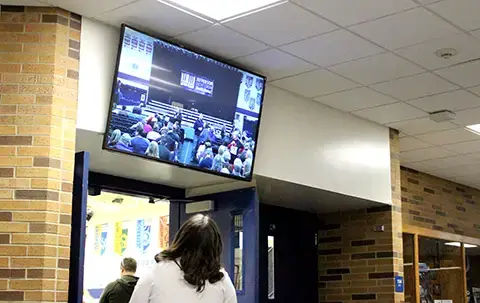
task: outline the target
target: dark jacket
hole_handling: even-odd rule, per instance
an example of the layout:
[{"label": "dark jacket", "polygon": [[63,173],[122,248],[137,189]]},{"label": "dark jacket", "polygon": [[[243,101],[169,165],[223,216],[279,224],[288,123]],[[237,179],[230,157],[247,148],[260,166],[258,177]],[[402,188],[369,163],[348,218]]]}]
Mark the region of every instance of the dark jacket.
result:
[{"label": "dark jacket", "polygon": [[127,275],[107,285],[103,292],[101,297],[99,303],[129,303],[131,297],[139,278],[132,276]]},{"label": "dark jacket", "polygon": [[201,136],[200,135],[204,128],[204,124],[203,120],[197,119],[194,124],[195,135],[197,136]]}]

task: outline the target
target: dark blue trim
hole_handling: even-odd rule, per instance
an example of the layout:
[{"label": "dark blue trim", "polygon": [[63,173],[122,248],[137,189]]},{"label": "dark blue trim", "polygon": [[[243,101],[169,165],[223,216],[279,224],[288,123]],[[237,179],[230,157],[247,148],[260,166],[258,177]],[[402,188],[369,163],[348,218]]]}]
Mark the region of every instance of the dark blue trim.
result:
[{"label": "dark blue trim", "polygon": [[259,119],[257,118],[259,118],[259,114],[254,112],[250,111],[240,108],[237,107],[236,110],[236,112],[252,117]]},{"label": "dark blue trim", "polygon": [[73,185],[71,227],[71,244],[70,255],[69,278],[68,303],[83,303],[84,267],[86,232],[86,218],[87,206],[88,186],[89,152],[80,152],[75,154],[75,161]]}]

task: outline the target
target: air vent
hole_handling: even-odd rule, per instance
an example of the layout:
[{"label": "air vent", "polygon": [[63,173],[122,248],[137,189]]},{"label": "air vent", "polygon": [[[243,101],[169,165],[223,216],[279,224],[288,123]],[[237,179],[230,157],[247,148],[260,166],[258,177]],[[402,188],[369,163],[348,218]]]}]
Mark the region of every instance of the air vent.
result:
[{"label": "air vent", "polygon": [[455,120],[456,116],[457,115],[453,112],[448,110],[440,110],[442,111],[433,112],[429,114],[430,121],[431,120],[439,123],[441,122],[445,122]]}]

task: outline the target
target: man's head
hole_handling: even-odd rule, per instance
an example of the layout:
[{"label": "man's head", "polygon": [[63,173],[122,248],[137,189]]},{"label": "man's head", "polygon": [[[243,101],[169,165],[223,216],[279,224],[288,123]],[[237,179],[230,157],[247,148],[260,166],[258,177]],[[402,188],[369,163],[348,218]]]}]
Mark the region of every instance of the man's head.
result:
[{"label": "man's head", "polygon": [[135,275],[137,268],[137,263],[135,259],[131,258],[124,258],[121,263],[121,276],[130,275]]}]

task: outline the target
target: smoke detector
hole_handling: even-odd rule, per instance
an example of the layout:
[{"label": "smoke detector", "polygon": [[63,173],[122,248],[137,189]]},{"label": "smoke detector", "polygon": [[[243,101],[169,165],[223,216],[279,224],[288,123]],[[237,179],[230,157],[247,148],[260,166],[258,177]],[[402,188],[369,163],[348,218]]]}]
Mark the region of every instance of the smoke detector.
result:
[{"label": "smoke detector", "polygon": [[436,56],[443,59],[447,59],[446,60],[451,58],[457,54],[457,50],[452,48],[444,48],[440,49],[437,49],[439,50],[435,51]]},{"label": "smoke detector", "polygon": [[442,111],[433,112],[429,114],[430,121],[431,120],[439,123],[441,122],[445,122],[454,120],[456,118],[456,114],[454,112],[447,110],[440,110]]}]

